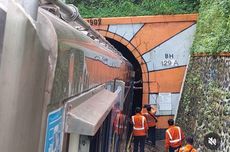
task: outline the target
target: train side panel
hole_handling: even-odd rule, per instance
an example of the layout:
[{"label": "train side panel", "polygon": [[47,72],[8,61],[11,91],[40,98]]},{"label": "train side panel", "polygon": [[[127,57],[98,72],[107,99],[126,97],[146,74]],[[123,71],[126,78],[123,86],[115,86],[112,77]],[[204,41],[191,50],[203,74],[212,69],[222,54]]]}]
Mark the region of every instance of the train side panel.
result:
[{"label": "train side panel", "polygon": [[[114,121],[118,112],[123,110],[125,83],[129,82],[130,80],[131,65],[118,54],[100,45],[68,24],[58,19],[51,14],[44,12],[53,24],[55,28],[58,38],[58,58],[50,103],[48,106],[48,113],[51,113],[55,109],[62,107],[64,108],[63,115],[66,115],[67,122],[66,120],[64,127],[70,127],[73,129],[63,129],[67,130],[65,134],[61,134],[63,141],[63,147],[64,151],[77,152],[79,146],[85,151],[109,151],[115,148],[114,143],[110,140],[116,137],[113,128]],[[101,120],[99,120],[99,124],[95,124],[95,134],[91,134],[84,130],[89,130],[84,127],[81,133],[72,131],[82,129],[80,125],[89,126],[83,122],[89,120],[78,120],[84,118],[73,118],[83,115],[91,115],[88,113],[76,114],[77,109],[82,106],[83,103],[89,106],[91,102],[95,102],[95,105],[108,96],[102,96],[94,101],[91,101],[94,97],[84,97],[84,100],[71,101],[76,97],[80,96],[85,93],[89,92],[98,86],[104,84],[106,89],[107,85],[112,86],[108,89],[112,92],[116,91],[119,85],[123,91],[122,95],[118,94],[116,100],[112,99],[114,103],[113,108],[108,107],[106,114],[101,114]],[[126,141],[125,136],[123,136],[121,142],[124,146]],[[89,147],[80,145],[84,140],[84,143],[89,143]],[[101,108],[96,106],[95,106],[95,112]],[[124,120],[127,125],[128,115]],[[69,118],[68,115],[76,115]],[[123,117],[129,112],[125,112]],[[127,131],[125,131],[125,135],[128,135]],[[123,85],[119,84],[119,80]],[[97,139],[97,143],[93,141]],[[82,109],[86,108],[87,107],[82,107]],[[125,102],[131,102],[131,100]]]},{"label": "train side panel", "polygon": [[44,37],[44,33],[50,34],[48,25],[44,30],[44,23],[41,25],[36,25],[20,6],[14,2],[9,2],[9,6],[7,12],[6,26],[5,26],[3,50],[1,55],[0,74],[0,121],[1,125],[0,130],[0,143],[1,151],[12,151],[25,152],[38,151],[42,119],[42,114],[44,103],[44,97],[46,93],[46,86],[49,63],[49,53],[52,46],[50,45],[56,41],[48,37]]}]

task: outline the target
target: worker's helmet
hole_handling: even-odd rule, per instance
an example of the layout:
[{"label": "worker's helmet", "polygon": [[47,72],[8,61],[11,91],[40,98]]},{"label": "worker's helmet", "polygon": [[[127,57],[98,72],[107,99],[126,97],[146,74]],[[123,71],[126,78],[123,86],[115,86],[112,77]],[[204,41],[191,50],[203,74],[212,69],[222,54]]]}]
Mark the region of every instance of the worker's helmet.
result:
[{"label": "worker's helmet", "polygon": [[174,120],[173,119],[169,119],[168,122],[169,126],[170,126],[174,125]]},{"label": "worker's helmet", "polygon": [[151,106],[149,106],[145,109],[147,109],[147,111],[151,111]]},{"label": "worker's helmet", "polygon": [[136,107],[135,111],[136,113],[140,113],[141,112],[141,108],[140,107]]}]

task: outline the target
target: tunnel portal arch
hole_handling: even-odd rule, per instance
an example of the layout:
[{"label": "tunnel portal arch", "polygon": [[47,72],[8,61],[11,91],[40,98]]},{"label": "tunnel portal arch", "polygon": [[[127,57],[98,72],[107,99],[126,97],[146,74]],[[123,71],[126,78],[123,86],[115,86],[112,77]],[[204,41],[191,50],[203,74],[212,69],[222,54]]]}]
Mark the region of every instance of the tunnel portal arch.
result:
[{"label": "tunnel portal arch", "polygon": [[[132,65],[138,69],[136,70],[135,71],[135,77],[136,77],[135,81],[142,80],[141,84],[139,86],[143,88],[138,91],[137,91],[134,93],[138,92],[138,94],[139,94],[141,90],[142,94],[135,100],[134,107],[136,106],[140,106],[140,107],[145,104],[149,104],[149,86],[148,73],[147,66],[141,54],[137,48],[125,38],[120,36],[117,34],[107,31],[103,30],[99,30],[100,33],[113,45],[117,48],[118,52],[119,50],[125,58],[130,61],[131,64],[134,64]],[[126,51],[121,51],[124,49]]]},{"label": "tunnel portal arch", "polygon": [[[157,128],[165,130],[168,127],[167,120],[176,116],[184,81],[189,58],[189,51],[192,44],[196,27],[197,14],[184,14],[180,15],[169,15],[147,16],[125,17],[97,18],[86,19],[97,31],[113,44],[118,47],[124,47],[136,60],[130,61],[134,65],[137,61],[142,79],[142,105],[147,104],[152,104],[156,106],[158,110],[158,119]],[[127,59],[130,57],[128,57],[123,54]]]},{"label": "tunnel portal arch", "polygon": [[135,57],[127,47],[120,42],[111,38],[106,37],[107,40],[127,59],[132,65],[135,72],[135,76],[134,81],[136,82],[140,81],[140,83],[135,84],[135,87],[137,87],[140,89],[134,89],[134,95],[133,100],[134,98],[133,107],[133,112],[136,106],[137,107],[141,107],[142,105],[142,99],[143,89],[141,89],[143,86],[141,82],[142,81],[142,77],[141,68],[140,64]]}]

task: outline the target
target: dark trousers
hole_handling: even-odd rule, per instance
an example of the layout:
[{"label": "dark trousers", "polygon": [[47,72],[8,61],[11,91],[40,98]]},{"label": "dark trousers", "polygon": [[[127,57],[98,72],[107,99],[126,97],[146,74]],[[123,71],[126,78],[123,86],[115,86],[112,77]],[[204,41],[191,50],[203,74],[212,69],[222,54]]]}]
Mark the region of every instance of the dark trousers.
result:
[{"label": "dark trousers", "polygon": [[120,140],[120,136],[119,135],[115,133],[115,142],[114,146],[115,144],[114,148],[115,150],[113,151],[118,152],[119,152]]},{"label": "dark trousers", "polygon": [[173,152],[181,147],[182,146],[180,146],[175,148],[173,147],[169,147],[169,152]]},{"label": "dark trousers", "polygon": [[146,136],[134,136],[134,148],[133,152],[138,152],[138,149],[140,143],[140,152],[144,152],[145,142],[145,140]]},{"label": "dark trousers", "polygon": [[156,126],[152,127],[149,127],[148,132],[149,138],[153,145],[155,145],[156,139],[155,140],[156,134]]}]

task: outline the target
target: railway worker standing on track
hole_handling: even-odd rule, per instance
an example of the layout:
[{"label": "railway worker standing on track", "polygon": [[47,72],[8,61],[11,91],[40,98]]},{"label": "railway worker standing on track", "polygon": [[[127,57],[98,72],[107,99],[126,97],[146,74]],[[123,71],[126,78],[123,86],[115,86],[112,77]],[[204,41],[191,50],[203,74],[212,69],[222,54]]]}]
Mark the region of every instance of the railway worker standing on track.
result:
[{"label": "railway worker standing on track", "polygon": [[156,143],[155,145],[156,128],[157,119],[155,115],[157,111],[155,108],[151,107],[151,105],[148,105],[144,107],[147,109],[147,112],[142,114],[146,117],[146,118],[148,125],[149,129],[148,130],[148,136],[151,143],[151,145],[155,147]]},{"label": "railway worker standing on track", "polygon": [[183,141],[185,137],[183,132],[181,128],[177,126],[174,125],[174,121],[173,119],[169,119],[168,121],[169,127],[166,131],[165,136],[165,150],[166,148],[165,152],[174,152],[174,151],[179,149],[182,145],[182,141]]},{"label": "railway worker standing on track", "polygon": [[195,148],[193,146],[193,138],[191,136],[187,136],[189,137],[186,137],[186,142],[187,144],[183,147],[179,149],[179,152],[197,152]]},{"label": "railway worker standing on track", "polygon": [[133,130],[134,144],[134,148],[133,152],[138,152],[138,149],[140,143],[140,152],[144,152],[145,143],[145,139],[148,132],[148,127],[146,118],[141,114],[141,109],[142,108],[138,107],[135,109],[135,113],[137,113],[133,116],[132,117]]},{"label": "railway worker standing on track", "polygon": [[122,112],[122,111],[119,110],[117,113],[113,123],[114,133],[115,139],[114,144],[114,148],[115,148],[114,152],[118,152],[119,150],[120,141],[122,138],[122,137],[124,130],[124,125],[125,117]]}]

